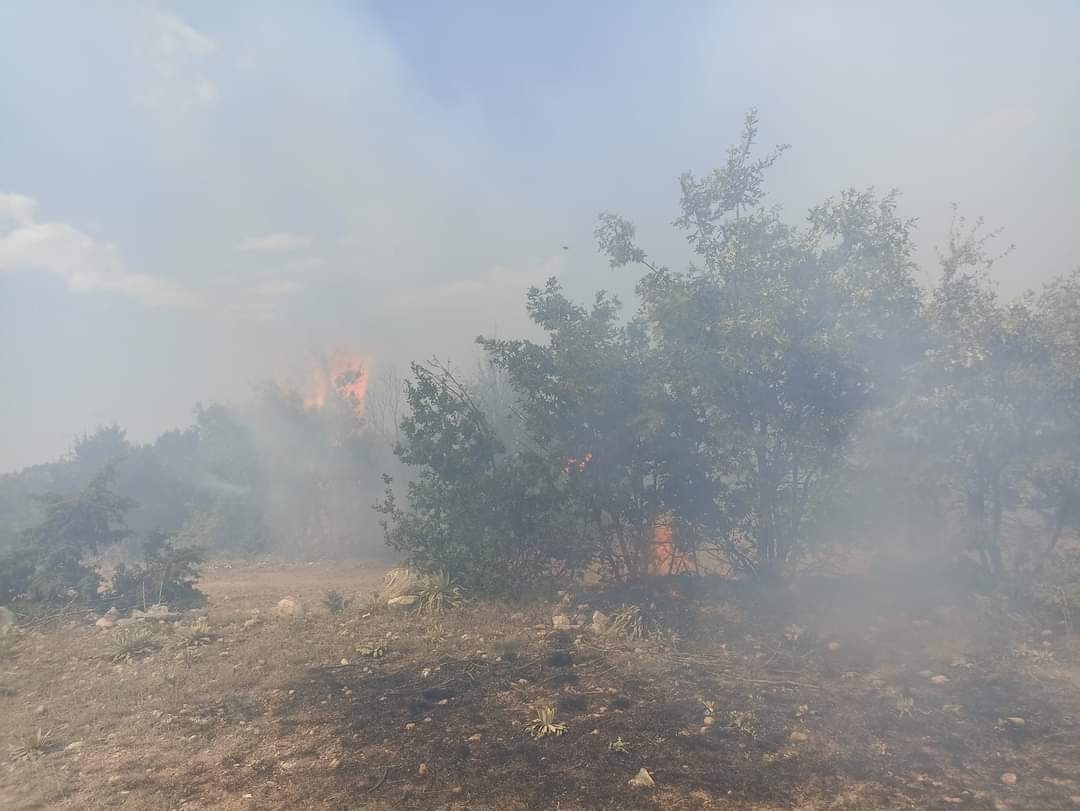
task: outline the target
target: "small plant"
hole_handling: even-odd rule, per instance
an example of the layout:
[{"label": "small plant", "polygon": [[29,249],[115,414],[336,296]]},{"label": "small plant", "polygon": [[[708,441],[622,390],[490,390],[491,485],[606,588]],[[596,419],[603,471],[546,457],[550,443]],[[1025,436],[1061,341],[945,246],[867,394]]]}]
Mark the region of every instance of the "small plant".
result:
[{"label": "small plant", "polygon": [[39,728],[35,733],[27,734],[14,745],[10,747],[11,758],[16,761],[25,760],[33,760],[55,748],[55,744],[51,730],[44,731]]},{"label": "small plant", "polygon": [[527,731],[536,739],[548,736],[561,736],[566,730],[566,724],[555,721],[557,710],[553,707],[542,707],[537,709],[536,715],[526,726]]},{"label": "small plant", "polygon": [[386,606],[386,601],[378,591],[371,591],[361,606],[362,617],[373,616],[381,612]]},{"label": "small plant", "polygon": [[437,615],[451,609],[459,607],[463,604],[464,600],[461,588],[454,583],[447,572],[442,571],[429,576],[421,582],[418,593],[419,601],[415,612],[420,615]]},{"label": "small plant", "polygon": [[329,590],[326,594],[322,603],[329,613],[335,615],[340,614],[348,608],[352,601],[336,590]]},{"label": "small plant", "polygon": [[387,643],[379,641],[358,646],[355,650],[360,656],[377,659],[385,657],[389,652],[389,647]]},{"label": "small plant", "polygon": [[897,718],[912,717],[914,714],[914,698],[910,697],[897,698],[896,709]]},{"label": "small plant", "polygon": [[160,647],[160,643],[153,633],[147,628],[137,626],[130,628],[123,628],[117,631],[114,637],[109,659],[114,663],[126,662]]},{"label": "small plant", "polygon": [[609,751],[620,753],[628,753],[630,750],[630,745],[619,736],[613,741],[609,742]]},{"label": "small plant", "polygon": [[210,643],[213,639],[209,622],[204,619],[197,619],[189,625],[183,626],[179,629],[179,639],[181,646],[188,647],[194,647]]},{"label": "small plant", "polygon": [[793,644],[798,642],[806,632],[805,628],[795,624],[790,624],[784,628],[784,636],[787,641]]},{"label": "small plant", "polygon": [[716,716],[716,702],[709,700],[702,700],[701,704],[702,702],[704,712],[704,716]]},{"label": "small plant", "polygon": [[622,637],[632,641],[637,641],[652,636],[658,635],[661,627],[659,622],[637,605],[625,605],[612,615],[607,631],[610,635]]},{"label": "small plant", "polygon": [[731,711],[729,714],[729,728],[748,735],[752,737],[756,734],[756,719],[755,714],[751,711]]}]

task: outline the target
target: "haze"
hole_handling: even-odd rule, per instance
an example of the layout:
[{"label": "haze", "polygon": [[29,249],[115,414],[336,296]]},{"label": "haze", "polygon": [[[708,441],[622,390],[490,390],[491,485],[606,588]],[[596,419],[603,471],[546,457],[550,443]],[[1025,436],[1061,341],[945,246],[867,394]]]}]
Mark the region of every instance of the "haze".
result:
[{"label": "haze", "polygon": [[1075,224],[1080,207],[1080,6],[1074,3],[756,3],[559,3],[535,4],[25,2],[6,3],[0,13],[0,421],[0,472],[54,457],[67,450],[74,435],[115,420],[137,440],[189,421],[194,402],[241,397],[261,377],[302,375],[317,353],[347,346],[379,366],[432,355],[469,358],[475,333],[519,333],[526,328],[523,291],[554,273],[576,297],[601,286],[625,290],[633,276],[613,276],[593,248],[596,212],[612,208],[634,219],[651,254],[678,265],[686,252],[676,232],[655,227],[674,218],[678,173],[711,169],[736,138],[747,107],[760,109],[763,143],[791,142],[769,185],[791,215],[846,186],[899,187],[904,214],[920,217],[919,242],[928,266],[949,222],[950,202],[998,227],[1017,249],[995,268],[1005,293],[1016,293],[1074,268],[1080,243]]}]

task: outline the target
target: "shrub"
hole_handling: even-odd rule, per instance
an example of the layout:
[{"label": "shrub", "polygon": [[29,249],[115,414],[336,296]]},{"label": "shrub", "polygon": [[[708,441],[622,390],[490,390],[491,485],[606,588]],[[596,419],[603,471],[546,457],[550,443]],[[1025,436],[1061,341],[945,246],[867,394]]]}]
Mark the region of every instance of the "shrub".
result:
[{"label": "shrub", "polygon": [[115,567],[111,582],[111,595],[114,601],[124,606],[138,606],[144,610],[151,604],[166,604],[173,607],[198,607],[206,603],[205,595],[195,587],[201,573],[201,565],[204,559],[200,550],[193,547],[176,547],[168,537],[156,535],[147,542],[143,550],[143,560],[133,564],[120,564]]}]

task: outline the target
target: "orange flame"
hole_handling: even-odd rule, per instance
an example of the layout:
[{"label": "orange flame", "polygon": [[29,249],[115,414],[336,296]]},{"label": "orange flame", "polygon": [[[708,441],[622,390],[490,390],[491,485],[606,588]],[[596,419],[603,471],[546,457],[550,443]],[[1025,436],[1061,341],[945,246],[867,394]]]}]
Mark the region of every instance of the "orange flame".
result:
[{"label": "orange flame", "polygon": [[368,364],[363,357],[339,348],[312,369],[308,392],[304,399],[304,405],[308,408],[324,408],[332,394],[336,392],[356,403],[357,416],[363,416],[364,403],[369,381]]}]

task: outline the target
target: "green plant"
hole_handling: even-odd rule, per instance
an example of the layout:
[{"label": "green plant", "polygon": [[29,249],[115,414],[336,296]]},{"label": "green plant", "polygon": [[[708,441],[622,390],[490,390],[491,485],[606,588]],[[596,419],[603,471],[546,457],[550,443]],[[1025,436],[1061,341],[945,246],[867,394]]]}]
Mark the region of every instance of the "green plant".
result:
[{"label": "green plant", "polygon": [[537,739],[549,736],[561,736],[566,730],[566,724],[555,721],[557,710],[553,707],[548,706],[537,708],[535,717],[525,726],[528,732]]},{"label": "green plant", "polygon": [[650,612],[637,605],[624,605],[612,615],[606,631],[608,635],[623,637],[629,640],[635,641],[659,635],[661,631],[661,625],[658,619]]},{"label": "green plant", "polygon": [[211,627],[208,621],[204,619],[197,619],[189,625],[181,626],[178,630],[180,645],[187,647],[194,647],[209,643],[213,641],[213,637],[211,631]]},{"label": "green plant", "polygon": [[449,609],[460,607],[464,601],[461,588],[454,583],[447,572],[440,571],[424,579],[420,584],[418,592],[419,599],[415,612],[420,615],[438,615]]},{"label": "green plant", "polygon": [[53,738],[51,730],[44,731],[39,728],[36,732],[27,734],[9,748],[12,760],[18,761],[23,760],[32,760],[56,748],[56,742]]},{"label": "green plant", "polygon": [[630,750],[630,745],[619,736],[613,741],[609,742],[609,751],[620,753],[628,753]]},{"label": "green plant", "polygon": [[119,629],[115,634],[109,654],[109,659],[114,663],[126,662],[157,649],[160,647],[160,642],[150,629],[140,626]]},{"label": "green plant", "polygon": [[351,604],[352,600],[346,597],[336,590],[329,590],[326,594],[322,603],[329,613],[336,615],[342,613]]},{"label": "green plant", "polygon": [[144,610],[151,604],[166,604],[173,607],[199,607],[206,603],[205,595],[194,586],[201,575],[201,568],[204,558],[201,550],[190,546],[176,546],[170,538],[156,533],[145,543],[142,550],[142,561],[131,564],[121,563],[115,567],[110,585],[113,599],[121,605],[136,606]]}]

